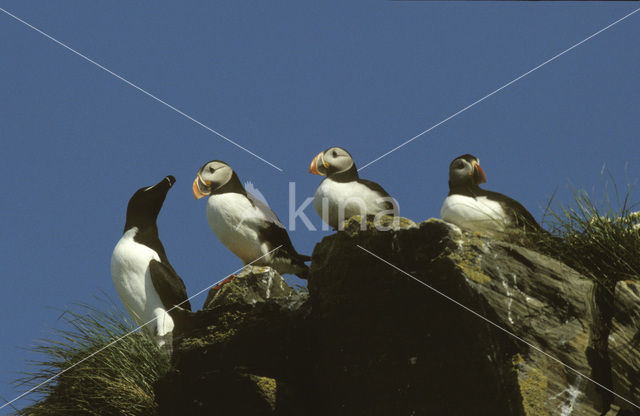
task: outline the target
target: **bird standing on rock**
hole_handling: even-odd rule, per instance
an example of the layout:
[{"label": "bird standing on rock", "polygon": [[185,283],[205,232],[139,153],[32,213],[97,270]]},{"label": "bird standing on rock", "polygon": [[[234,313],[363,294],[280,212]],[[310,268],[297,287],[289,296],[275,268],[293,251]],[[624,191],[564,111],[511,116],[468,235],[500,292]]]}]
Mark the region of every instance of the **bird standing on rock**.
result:
[{"label": "bird standing on rock", "polygon": [[441,209],[441,219],[467,229],[475,231],[490,231],[503,232],[509,229],[520,229],[526,231],[537,231],[542,229],[532,215],[518,202],[502,194],[482,189],[478,186],[486,181],[486,175],[480,166],[478,158],[468,153],[454,159],[451,163],[449,169],[449,193],[444,202]]},{"label": "bird standing on rock", "polygon": [[313,207],[321,218],[334,229],[338,229],[342,224],[344,220],[356,215],[380,215],[385,214],[397,217],[399,213],[397,202],[377,183],[359,178],[358,172],[352,157],[345,149],[338,147],[332,147],[318,154],[312,161],[309,168],[309,173],[326,176],[317,189],[313,198]]},{"label": "bird standing on rock", "polygon": [[299,254],[294,248],[286,230],[274,212],[263,202],[245,190],[238,176],[227,163],[214,159],[201,167],[193,183],[193,194],[198,199],[208,195],[207,218],[210,227],[222,243],[242,261],[244,265],[270,266],[281,274],[290,273],[306,280],[309,267],[304,263],[310,260],[309,256]]},{"label": "bird standing on rock", "polygon": [[175,182],[174,176],[167,176],[155,185],[139,189],[131,198],[127,208],[124,234],[115,247],[111,258],[111,272],[115,287],[125,307],[138,326],[144,326],[145,330],[155,337],[159,346],[164,346],[170,339],[178,314],[191,309],[184,283],[170,264],[158,235],[156,221],[168,191]]}]

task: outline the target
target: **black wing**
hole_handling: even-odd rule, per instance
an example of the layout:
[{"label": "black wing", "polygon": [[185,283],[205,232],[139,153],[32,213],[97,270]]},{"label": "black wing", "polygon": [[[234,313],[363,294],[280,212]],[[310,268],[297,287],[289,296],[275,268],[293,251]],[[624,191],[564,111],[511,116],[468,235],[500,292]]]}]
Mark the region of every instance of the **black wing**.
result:
[{"label": "black wing", "polygon": [[286,230],[277,216],[270,208],[269,206],[259,199],[247,192],[247,196],[253,205],[257,207],[267,218],[258,228],[259,238],[264,241],[268,241],[271,245],[271,249],[281,246],[279,250],[275,253],[275,257],[289,257],[294,263],[306,267],[303,262],[311,260],[311,257],[299,254],[294,248]]},{"label": "black wing", "polygon": [[[357,182],[362,184],[380,195],[381,198],[391,198],[390,196],[382,186],[375,182],[363,179],[357,179]],[[384,201],[384,210],[391,210],[395,209],[394,204],[388,199]]]},{"label": "black wing", "polygon": [[264,222],[264,225],[260,226],[259,230],[260,238],[261,240],[270,242],[272,248],[281,246],[279,250],[275,254],[276,257],[288,257],[298,264],[302,264],[306,261],[311,260],[311,257],[299,254],[294,248],[286,230],[278,224],[271,222]]},{"label": "black wing", "polygon": [[480,187],[482,195],[487,197],[490,199],[498,201],[505,207],[508,214],[511,218],[516,226],[520,227],[521,226],[530,231],[542,229],[533,216],[524,206],[517,201],[511,198],[499,193],[482,189]]},{"label": "black wing", "polygon": [[168,310],[177,305],[184,309],[191,310],[191,306],[188,300],[185,284],[173,269],[173,268],[155,260],[151,260],[149,267],[152,282],[155,289],[159,295],[164,306]]}]

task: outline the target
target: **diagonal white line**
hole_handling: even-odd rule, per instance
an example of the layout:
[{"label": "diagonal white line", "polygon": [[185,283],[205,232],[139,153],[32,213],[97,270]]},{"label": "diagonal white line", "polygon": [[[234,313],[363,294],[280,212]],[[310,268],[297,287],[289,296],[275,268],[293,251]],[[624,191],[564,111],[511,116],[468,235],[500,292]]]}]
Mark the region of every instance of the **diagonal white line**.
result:
[{"label": "diagonal white line", "polygon": [[359,245],[356,246],[384,263],[438,294],[495,327],[506,333],[558,363],[574,372],[580,376],[590,381],[640,410],[640,406],[639,406],[589,377],[571,366],[565,363],[515,334],[490,320],[440,291],[418,279],[409,273],[403,270],[384,259],[372,252]]},{"label": "diagonal white line", "polygon": [[479,99],[434,125],[409,139],[359,168],[359,172],[372,164],[401,148],[420,137],[436,128],[495,94],[551,62],[584,43],[603,32],[634,14],[640,10],[640,8],[638,8],[605,27],[596,32],[579,42],[559,53],[542,63],[505,84],[492,92]]},{"label": "diagonal white line", "polygon": [[177,108],[166,102],[137,85],[86,56],[67,45],[11,13],[0,7],[1,11],[16,20],[70,51],[115,77],[146,95],[200,126],[260,160],[281,172],[284,170],[256,154],[222,134],[199,121]]},{"label": "diagonal white line", "polygon": [[[157,320],[159,318],[157,317],[132,330],[99,349],[93,353],[80,360],[56,374],[4,404],[0,408],[1,409],[28,395],[44,385],[52,381],[61,375],[94,356],[122,340],[140,329]],[[247,265],[251,265],[257,261],[267,256],[282,247],[282,244],[277,247],[252,261],[241,268],[226,276],[222,279],[208,286],[166,311],[168,313],[186,302],[198,296],[223,281],[227,278],[240,271]]]}]

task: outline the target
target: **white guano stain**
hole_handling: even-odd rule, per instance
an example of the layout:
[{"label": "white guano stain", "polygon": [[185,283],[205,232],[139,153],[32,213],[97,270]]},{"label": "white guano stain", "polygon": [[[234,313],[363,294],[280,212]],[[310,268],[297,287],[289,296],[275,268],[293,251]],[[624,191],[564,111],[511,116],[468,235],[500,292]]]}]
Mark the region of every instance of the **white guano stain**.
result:
[{"label": "white guano stain", "polygon": [[560,406],[560,416],[569,416],[573,413],[578,398],[583,394],[581,388],[584,382],[582,378],[578,377],[575,385],[570,385],[569,387],[553,397],[554,399],[566,395],[566,398]]},{"label": "white guano stain", "polygon": [[[514,293],[509,286],[507,278],[504,276],[499,267],[496,266],[496,269],[500,278],[501,283],[503,287],[508,298],[507,306],[507,310],[508,314],[507,315],[508,320],[512,325],[514,322],[512,312],[513,297]],[[516,278],[513,274],[514,280],[514,285],[516,282]]]},{"label": "white guano stain", "polygon": [[269,273],[267,282],[265,282],[267,285],[266,293],[266,297],[268,298],[270,297],[271,287],[273,282],[272,275],[273,274]]}]

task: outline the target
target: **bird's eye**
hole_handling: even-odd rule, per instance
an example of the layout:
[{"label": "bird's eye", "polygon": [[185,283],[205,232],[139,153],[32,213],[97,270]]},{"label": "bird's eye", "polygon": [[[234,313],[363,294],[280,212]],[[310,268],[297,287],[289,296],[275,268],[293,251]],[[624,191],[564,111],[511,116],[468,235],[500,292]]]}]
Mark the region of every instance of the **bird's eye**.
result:
[{"label": "bird's eye", "polygon": [[337,157],[337,152],[335,149],[332,153],[333,158],[334,157]]},{"label": "bird's eye", "polygon": [[210,173],[214,173],[215,169],[213,167],[209,167],[209,171]]}]

